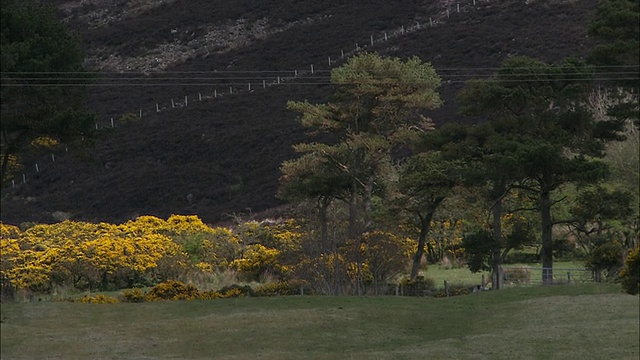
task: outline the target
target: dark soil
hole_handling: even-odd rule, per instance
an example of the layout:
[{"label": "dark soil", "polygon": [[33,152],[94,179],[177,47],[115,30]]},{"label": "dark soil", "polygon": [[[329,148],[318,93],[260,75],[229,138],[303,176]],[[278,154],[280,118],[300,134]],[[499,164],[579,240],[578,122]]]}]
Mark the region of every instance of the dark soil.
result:
[{"label": "dark soil", "polygon": [[[328,57],[339,60],[341,50],[348,52],[369,42],[371,34],[382,34],[421,21],[422,29],[371,47],[366,50],[403,58],[415,55],[432,63],[444,80],[441,93],[446,105],[428,114],[438,123],[462,120],[457,113],[455,95],[469,77],[487,75],[508,56],[527,55],[547,61],[557,61],[568,56],[583,57],[592,45],[586,34],[586,25],[594,11],[596,1],[491,1],[478,1],[476,7],[464,6],[459,14],[453,6],[449,18],[443,13],[444,8],[435,1],[280,1],[276,2],[195,0],[170,3],[103,28],[89,29],[71,21],[81,32],[88,53],[105,45],[116,46],[121,55],[134,56],[144,48],[170,40],[172,29],[197,29],[204,22],[268,18],[284,23],[315,17],[320,20],[293,27],[232,51],[193,58],[167,70],[175,73],[148,75],[132,73],[104,75],[96,84],[103,84],[113,77],[129,86],[95,86],[90,88],[89,108],[98,114],[100,126],[109,128],[112,117],[117,127],[102,131],[94,146],[81,151],[58,151],[55,164],[49,155],[38,160],[40,172],[26,171],[27,183],[22,184],[22,177],[16,178],[17,187],[3,189],[1,215],[3,223],[55,222],[54,212],[68,212],[77,220],[120,222],[139,215],[149,214],[164,217],[174,214],[197,214],[207,222],[213,223],[225,220],[232,214],[260,212],[284,204],[276,197],[280,163],[295,156],[291,146],[307,139],[294,114],[286,109],[287,100],[325,101],[331,88],[311,83],[325,80],[312,78],[308,75],[262,90],[262,80],[268,84],[280,77],[293,76],[293,70],[306,71],[314,64],[317,76],[328,77]],[[117,122],[124,113],[138,113],[142,109],[144,118],[127,122]],[[188,107],[171,109],[171,101],[183,102],[186,94],[188,98]],[[198,95],[211,96],[215,93],[224,97],[198,101]],[[238,73],[189,73],[231,69]],[[255,70],[288,72],[249,73]],[[156,114],[156,103],[166,109]],[[428,27],[430,17],[439,24]],[[248,82],[253,82],[252,92],[248,91]],[[228,95],[230,86],[235,94]]]}]

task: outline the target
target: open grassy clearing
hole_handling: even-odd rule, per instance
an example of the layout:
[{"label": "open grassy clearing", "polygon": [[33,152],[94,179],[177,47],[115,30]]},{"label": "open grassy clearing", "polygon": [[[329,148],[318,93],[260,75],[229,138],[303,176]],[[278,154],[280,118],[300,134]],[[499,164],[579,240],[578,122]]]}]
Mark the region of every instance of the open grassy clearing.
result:
[{"label": "open grassy clearing", "polygon": [[567,286],[519,288],[443,299],[396,297],[307,297],[249,298],[202,301],[104,305],[52,302],[2,304],[1,359],[116,359],[196,358],[237,359],[257,358],[268,359],[332,359],[336,358],[375,359],[451,358],[486,359],[540,358],[549,359],[637,359],[639,354],[638,297],[622,294],[617,286],[609,285]]}]

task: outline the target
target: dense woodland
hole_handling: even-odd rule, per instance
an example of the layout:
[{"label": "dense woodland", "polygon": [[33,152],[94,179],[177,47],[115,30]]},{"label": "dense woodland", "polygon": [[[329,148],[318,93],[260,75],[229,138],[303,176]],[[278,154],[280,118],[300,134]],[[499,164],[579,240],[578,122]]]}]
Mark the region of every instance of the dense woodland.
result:
[{"label": "dense woodland", "polygon": [[[622,280],[628,292],[638,292],[638,92],[638,1],[601,0],[590,14],[585,4],[579,30],[590,38],[551,54],[547,48],[563,43],[540,36],[545,52],[530,47],[535,33],[524,33],[499,48],[467,46],[465,54],[449,52],[448,59],[428,37],[444,30],[448,40],[464,44],[471,29],[481,29],[494,15],[521,25],[525,15],[540,14],[540,18],[573,14],[578,3],[503,3],[464,8],[458,19],[432,5],[407,10],[418,21],[442,21],[430,30],[403,36],[347,55],[348,59],[308,80],[293,78],[289,85],[233,94],[237,74],[252,76],[252,69],[283,70],[289,63],[248,56],[249,48],[273,41],[291,44],[294,35],[279,40],[275,34],[249,43],[229,62],[230,51],[208,63],[211,70],[227,63],[221,82],[231,93],[218,101],[195,103],[164,119],[162,111],[150,119],[131,113],[119,117],[115,127],[99,126],[101,117],[113,115],[100,106],[142,88],[136,99],[157,99],[165,89],[149,80],[107,86],[116,73],[87,71],[80,48],[92,51],[93,40],[111,46],[115,35],[96,25],[84,31],[92,40],[81,43],[51,11],[30,2],[2,1],[2,138],[3,222],[2,235],[3,291],[51,292],[60,287],[101,290],[149,286],[173,279],[205,286],[214,275],[232,271],[243,281],[271,282],[324,294],[383,294],[399,281],[415,289],[433,287],[424,276],[425,264],[444,263],[492,272],[491,288],[503,287],[502,265],[507,262],[540,262],[543,284],[558,282],[553,272],[554,259],[581,260],[594,274],[596,282]],[[29,163],[61,152],[54,165],[66,173],[36,170],[35,176],[16,187],[15,176]],[[315,9],[307,8],[305,26],[355,15],[329,6]],[[370,25],[378,34],[409,16],[399,10]],[[134,57],[151,43],[137,43],[124,41],[117,55]],[[202,68],[193,58],[174,66],[167,74]],[[326,42],[307,40],[314,50],[296,49],[296,54],[314,55]],[[577,23],[564,21],[548,31],[572,31]],[[246,208],[268,211],[263,222],[247,221],[255,212]],[[264,17],[259,6],[247,12],[244,21]],[[478,61],[469,66],[460,58],[473,53]],[[280,25],[292,20],[274,13]],[[69,25],[83,17],[71,12]],[[201,90],[199,85],[187,87],[190,92]]]}]

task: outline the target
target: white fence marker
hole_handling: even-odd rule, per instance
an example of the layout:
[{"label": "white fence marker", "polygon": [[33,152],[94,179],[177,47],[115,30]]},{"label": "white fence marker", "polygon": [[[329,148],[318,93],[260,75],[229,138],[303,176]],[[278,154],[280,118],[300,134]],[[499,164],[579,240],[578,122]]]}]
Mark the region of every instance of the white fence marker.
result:
[{"label": "white fence marker", "polygon": [[15,180],[12,180],[12,187],[16,188],[15,187]]},{"label": "white fence marker", "polygon": [[113,129],[114,125],[114,122],[113,118],[110,119],[111,126]]},{"label": "white fence marker", "polygon": [[373,35],[370,36],[370,41],[372,47],[374,44],[374,39]]},{"label": "white fence marker", "polygon": [[188,106],[188,96],[185,96],[184,101],[185,107]]},{"label": "white fence marker", "polygon": [[344,52],[345,51],[341,50],[341,58],[344,58]]},{"label": "white fence marker", "polygon": [[312,63],[310,66],[311,70],[311,74],[314,74],[314,66]]},{"label": "white fence marker", "polygon": [[23,180],[23,183],[26,183],[26,176],[23,172],[22,176]]},{"label": "white fence marker", "polygon": [[248,91],[251,92],[251,83],[248,83]]},{"label": "white fence marker", "polygon": [[95,129],[98,130],[98,123],[95,124]]},{"label": "white fence marker", "polygon": [[156,112],[159,113],[160,112],[159,105],[160,104],[156,103]]},{"label": "white fence marker", "polygon": [[330,67],[332,64],[330,55],[328,58],[328,63]]},{"label": "white fence marker", "polygon": [[447,18],[449,18],[450,17],[450,13],[448,8],[446,12],[447,14]]},{"label": "white fence marker", "polygon": [[280,81],[280,76],[278,76],[277,79],[277,84],[281,84],[280,83],[281,79]]},{"label": "white fence marker", "polygon": [[266,80],[263,80],[263,89],[266,88]]},{"label": "white fence marker", "polygon": [[171,102],[172,108],[175,108],[175,103],[173,98],[172,97]]},{"label": "white fence marker", "polygon": [[214,98],[217,98],[217,91],[218,90],[214,89]]},{"label": "white fence marker", "polygon": [[405,30],[403,25],[402,27],[401,25],[401,34],[405,35],[404,34]]},{"label": "white fence marker", "polygon": [[231,95],[232,93],[233,95],[233,88],[231,85],[229,89]]},{"label": "white fence marker", "polygon": [[388,40],[388,36],[386,31],[384,34],[384,40],[387,41]]},{"label": "white fence marker", "polygon": [[460,10],[460,5],[458,2],[457,7],[457,11],[459,14]]},{"label": "white fence marker", "polygon": [[35,167],[36,172],[39,172],[39,167],[37,163],[36,162]]},{"label": "white fence marker", "polygon": [[294,70],[294,77],[297,77],[298,75],[298,71],[296,70]]},{"label": "white fence marker", "polygon": [[139,116],[141,119],[143,115],[143,111],[141,108],[139,112]]},{"label": "white fence marker", "polygon": [[53,153],[51,154],[52,160],[52,162],[55,162],[55,157]]},{"label": "white fence marker", "polygon": [[199,102],[200,101],[202,101],[202,97],[201,93],[198,93]]},{"label": "white fence marker", "polygon": [[430,26],[433,27],[433,21],[431,17],[429,18],[430,24]]}]

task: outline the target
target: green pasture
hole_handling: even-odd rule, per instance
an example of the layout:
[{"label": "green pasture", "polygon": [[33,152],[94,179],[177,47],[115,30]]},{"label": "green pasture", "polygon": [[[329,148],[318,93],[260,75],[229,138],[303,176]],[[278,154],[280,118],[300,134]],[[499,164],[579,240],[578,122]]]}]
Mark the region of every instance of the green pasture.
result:
[{"label": "green pasture", "polygon": [[291,297],[222,299],[210,301],[102,304],[89,304],[60,302],[2,303],[1,344],[1,359],[10,359],[582,359],[637,359],[639,354],[639,315],[638,296],[624,295],[617,285],[587,284],[583,285],[517,288],[448,298],[382,297],[347,297],[295,296]]}]

